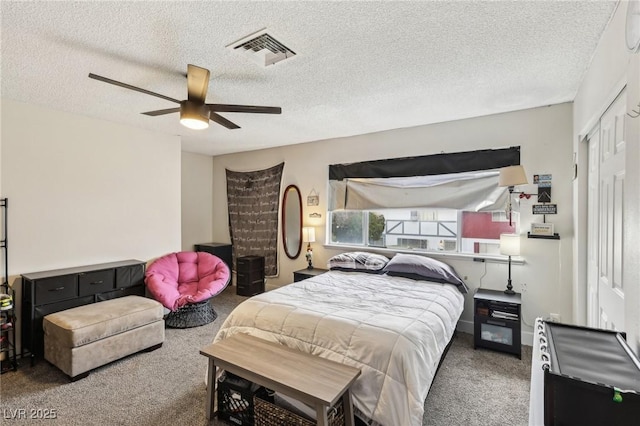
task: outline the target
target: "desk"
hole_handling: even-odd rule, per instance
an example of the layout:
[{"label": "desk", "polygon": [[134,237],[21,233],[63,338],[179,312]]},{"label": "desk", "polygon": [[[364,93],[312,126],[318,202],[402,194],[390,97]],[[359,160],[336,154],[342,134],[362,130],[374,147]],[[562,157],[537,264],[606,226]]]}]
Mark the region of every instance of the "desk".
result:
[{"label": "desk", "polygon": [[350,387],[360,374],[359,369],[305,353],[274,343],[244,334],[236,334],[226,339],[202,348],[199,353],[209,358],[206,409],[207,420],[214,418],[215,366],[257,384],[289,396],[316,408],[317,425],[328,426],[328,411],[341,397],[343,402],[346,426],[354,426],[353,410]]}]

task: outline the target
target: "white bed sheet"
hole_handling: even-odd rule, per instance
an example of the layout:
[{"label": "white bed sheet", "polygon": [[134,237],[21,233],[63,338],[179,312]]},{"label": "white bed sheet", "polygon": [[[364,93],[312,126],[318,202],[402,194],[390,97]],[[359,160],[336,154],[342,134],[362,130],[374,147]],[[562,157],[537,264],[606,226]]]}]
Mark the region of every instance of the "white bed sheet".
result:
[{"label": "white bed sheet", "polygon": [[275,342],[309,353],[360,368],[361,375],[352,387],[354,404],[357,410],[374,422],[387,426],[422,425],[425,400],[444,349],[452,337],[464,304],[463,295],[452,285],[363,273],[331,271],[324,274],[255,296],[243,302],[228,316],[215,338],[214,342],[238,333],[244,333]]}]

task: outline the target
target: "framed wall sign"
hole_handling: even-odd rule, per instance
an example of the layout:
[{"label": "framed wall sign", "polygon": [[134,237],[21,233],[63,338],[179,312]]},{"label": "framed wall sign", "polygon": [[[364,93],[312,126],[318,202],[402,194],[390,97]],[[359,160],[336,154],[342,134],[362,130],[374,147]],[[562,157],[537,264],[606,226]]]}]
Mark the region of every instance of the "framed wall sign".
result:
[{"label": "framed wall sign", "polygon": [[530,234],[532,235],[549,236],[553,236],[554,234],[554,228],[553,224],[549,223],[532,223],[531,225],[531,229]]},{"label": "framed wall sign", "polygon": [[307,206],[318,206],[319,204],[319,195],[314,188],[307,197]]}]

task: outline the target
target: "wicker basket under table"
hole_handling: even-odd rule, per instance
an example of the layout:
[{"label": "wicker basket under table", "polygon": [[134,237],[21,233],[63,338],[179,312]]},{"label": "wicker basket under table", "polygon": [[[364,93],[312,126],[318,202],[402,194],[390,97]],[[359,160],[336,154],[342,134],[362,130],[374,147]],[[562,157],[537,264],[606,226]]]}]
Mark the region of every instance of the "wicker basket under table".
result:
[{"label": "wicker basket under table", "polygon": [[[264,400],[259,397],[254,395],[254,422],[255,426],[315,426],[317,422],[309,420],[294,413],[284,408]],[[345,426],[345,419],[342,398],[328,411],[328,426]]]}]

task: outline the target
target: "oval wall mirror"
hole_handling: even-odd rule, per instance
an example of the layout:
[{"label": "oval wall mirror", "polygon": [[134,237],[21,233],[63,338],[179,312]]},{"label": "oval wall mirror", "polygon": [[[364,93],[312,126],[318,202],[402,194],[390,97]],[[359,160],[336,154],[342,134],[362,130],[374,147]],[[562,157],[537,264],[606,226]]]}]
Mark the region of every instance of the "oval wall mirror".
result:
[{"label": "oval wall mirror", "polygon": [[285,188],[282,204],[282,235],[285,253],[289,259],[295,259],[300,255],[302,244],[302,204],[300,191],[296,185],[290,185]]}]

